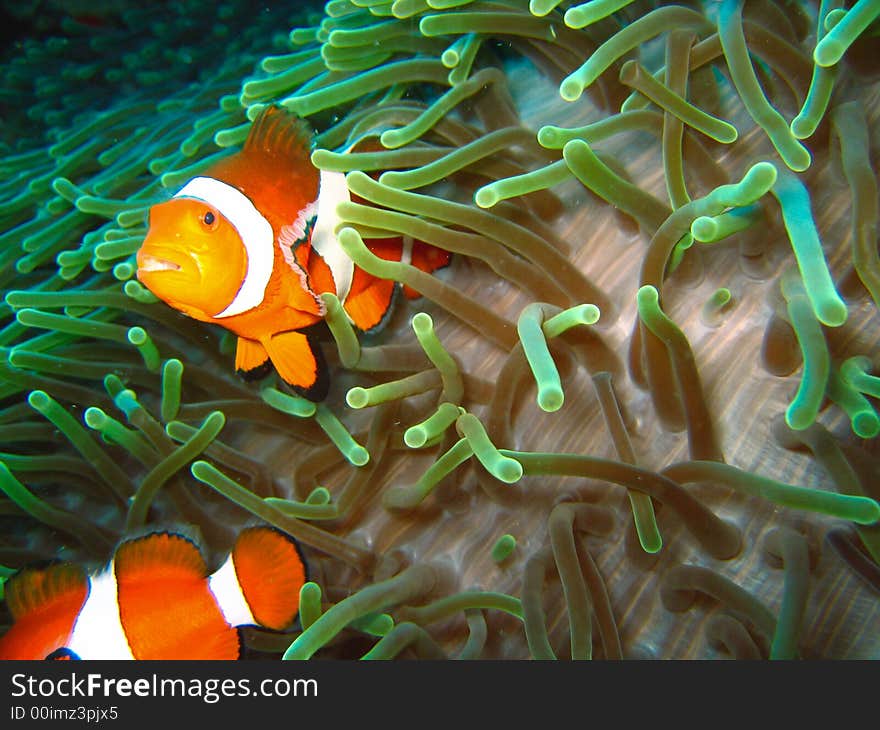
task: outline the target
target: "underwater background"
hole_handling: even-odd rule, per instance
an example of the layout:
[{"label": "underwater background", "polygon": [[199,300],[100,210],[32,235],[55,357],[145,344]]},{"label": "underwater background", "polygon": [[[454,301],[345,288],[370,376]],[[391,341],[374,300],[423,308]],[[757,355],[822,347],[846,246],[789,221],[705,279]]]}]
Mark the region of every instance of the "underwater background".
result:
[{"label": "underwater background", "polygon": [[[244,525],[268,522],[299,540],[312,578],[301,593],[300,627],[286,635],[246,629],[246,658],[878,658],[880,654],[880,494],[878,186],[880,2],[554,2],[550,0],[333,0],[327,3],[61,2],[4,3],[0,107],[0,577],[38,560],[61,559],[99,568],[122,538],[152,529],[178,530],[195,538],[215,567]],[[332,378],[329,398],[316,405],[294,394],[273,375],[249,384],[235,374],[232,336],[174,312],[137,283],[134,256],[146,233],[148,211],[213,162],[239,148],[260,108],[273,102],[305,117],[316,130],[314,165],[348,173],[348,186],[363,202],[343,203],[341,242],[359,266],[423,294],[399,304],[379,334],[358,337],[330,296],[324,350]],[[390,235],[412,237],[454,252],[452,265],[434,275],[374,258],[363,243]],[[344,151],[364,136],[380,143],[377,153]],[[3,605],[0,631],[12,621]]]}]

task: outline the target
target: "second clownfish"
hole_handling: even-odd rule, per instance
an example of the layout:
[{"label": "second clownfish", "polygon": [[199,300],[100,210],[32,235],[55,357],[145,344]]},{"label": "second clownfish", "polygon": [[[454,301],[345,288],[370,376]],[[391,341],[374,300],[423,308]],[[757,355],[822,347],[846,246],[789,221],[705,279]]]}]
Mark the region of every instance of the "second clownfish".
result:
[{"label": "second clownfish", "polygon": [[[198,320],[221,325],[237,335],[236,369],[245,376],[259,377],[267,373],[270,361],[282,379],[308,398],[319,401],[327,394],[328,380],[320,350],[309,328],[322,320],[326,312],[319,294],[335,293],[354,326],[366,332],[381,324],[391,305],[396,282],[373,277],[355,265],[338,244],[335,233],[340,221],[335,207],[350,197],[343,173],[320,171],[310,161],[311,132],[305,122],[282,108],[267,106],[254,122],[242,150],[218,162],[203,174],[189,181],[168,201],[151,207],[148,233],[137,255],[137,278],[155,295],[174,308]],[[393,238],[369,241],[369,247],[377,257],[409,263],[428,273],[447,264],[450,253],[421,242]]]},{"label": "second clownfish", "polygon": [[240,533],[230,554],[218,570],[210,574],[197,546],[183,536],[172,533],[155,533],[121,543],[106,569],[90,576],[76,563],[57,563],[43,568],[25,568],[6,582],[6,602],[15,623],[0,639],[0,659],[238,659],[241,645],[238,627],[252,625],[279,631],[290,627],[299,612],[299,592],[307,578],[305,564],[294,539],[271,527],[249,527]]}]

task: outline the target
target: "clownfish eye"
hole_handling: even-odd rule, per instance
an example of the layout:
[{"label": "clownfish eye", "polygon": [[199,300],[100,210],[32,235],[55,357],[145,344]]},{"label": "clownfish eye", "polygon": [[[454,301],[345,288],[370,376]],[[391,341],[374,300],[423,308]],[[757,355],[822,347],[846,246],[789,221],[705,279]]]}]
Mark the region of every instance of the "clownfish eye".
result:
[{"label": "clownfish eye", "polygon": [[216,219],[214,213],[211,211],[207,211],[204,215],[202,219],[205,225],[209,227],[213,225]]}]

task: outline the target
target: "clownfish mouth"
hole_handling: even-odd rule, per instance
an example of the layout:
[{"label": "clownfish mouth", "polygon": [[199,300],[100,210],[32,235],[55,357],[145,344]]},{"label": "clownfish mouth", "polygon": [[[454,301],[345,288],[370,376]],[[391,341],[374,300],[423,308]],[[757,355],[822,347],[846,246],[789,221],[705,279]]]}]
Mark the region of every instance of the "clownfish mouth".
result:
[{"label": "clownfish mouth", "polygon": [[143,272],[178,271],[182,268],[180,265],[173,262],[150,255],[144,255],[138,258],[138,269]]}]

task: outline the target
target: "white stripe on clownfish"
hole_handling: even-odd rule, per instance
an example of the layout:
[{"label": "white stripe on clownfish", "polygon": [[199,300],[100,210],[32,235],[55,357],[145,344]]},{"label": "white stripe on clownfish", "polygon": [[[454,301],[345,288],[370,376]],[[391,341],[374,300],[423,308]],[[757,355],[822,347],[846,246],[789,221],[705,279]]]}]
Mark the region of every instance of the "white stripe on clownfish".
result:
[{"label": "white stripe on clownfish", "polygon": [[264,299],[266,287],[270,279],[274,264],[273,250],[274,233],[271,225],[248,197],[231,185],[209,177],[196,177],[189,181],[174,197],[184,197],[197,199],[214,207],[226,218],[239,234],[247,255],[247,272],[237,293],[225,309],[213,316],[223,318],[240,314],[259,306]]},{"label": "white stripe on clownfish", "polygon": [[91,577],[89,594],[75,622],[71,638],[67,646],[71,651],[82,659],[134,659],[120,616],[118,600],[118,588],[114,565],[112,562],[107,570]]},{"label": "white stripe on clownfish", "polygon": [[227,623],[232,626],[257,625],[256,621],[243,593],[236,571],[232,554],[230,554],[220,568],[209,577],[209,588],[215,599]]},{"label": "white stripe on clownfish", "polygon": [[[300,220],[302,213],[293,224],[282,226],[278,238],[278,244],[285,262],[299,279],[301,288],[306,292],[311,293],[318,306],[318,312],[323,317],[326,313],[326,309],[322,299],[318,296],[312,293],[307,273],[300,265],[295,256],[296,247],[305,242],[315,220],[302,224]],[[314,208],[314,204],[310,204],[303,211],[307,211]]]},{"label": "white stripe on clownfish", "polygon": [[330,269],[336,288],[336,295],[340,302],[344,302],[350,290],[354,271],[354,264],[339,244],[336,236],[338,228],[342,222],[337,212],[338,203],[351,200],[344,173],[321,170],[319,193],[317,204],[317,216],[311,236],[311,246],[323,259]]},{"label": "white stripe on clownfish", "polygon": [[295,221],[291,224],[285,227],[294,241],[293,248],[302,243],[306,243],[315,224],[318,210],[317,201],[313,201],[304,207],[299,213]]}]

